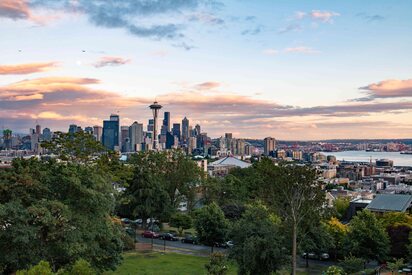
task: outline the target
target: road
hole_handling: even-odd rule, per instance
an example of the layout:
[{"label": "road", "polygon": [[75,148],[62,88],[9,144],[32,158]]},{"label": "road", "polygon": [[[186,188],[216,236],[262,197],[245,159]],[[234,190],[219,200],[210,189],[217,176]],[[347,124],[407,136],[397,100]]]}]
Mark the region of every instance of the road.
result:
[{"label": "road", "polygon": [[[196,245],[184,243],[181,243],[181,241],[166,241],[158,239],[153,239],[153,244],[154,244],[153,248],[157,250],[163,251],[166,244],[166,251],[179,253],[184,254],[203,256],[208,256],[211,251],[211,247],[202,245]],[[136,236],[136,240],[141,243],[151,243],[152,239],[148,238],[144,238],[140,236]],[[220,252],[224,253],[228,251],[227,249],[219,248],[214,247],[214,252]]]}]

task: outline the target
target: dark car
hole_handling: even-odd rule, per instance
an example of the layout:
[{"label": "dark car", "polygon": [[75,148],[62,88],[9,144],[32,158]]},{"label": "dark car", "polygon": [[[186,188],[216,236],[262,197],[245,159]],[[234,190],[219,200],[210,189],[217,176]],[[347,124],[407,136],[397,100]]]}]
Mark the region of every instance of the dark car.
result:
[{"label": "dark car", "polygon": [[125,227],[124,229],[126,233],[127,234],[132,237],[134,237],[136,235],[135,230],[129,227]]},{"label": "dark car", "polygon": [[181,239],[181,242],[184,243],[197,244],[199,243],[197,237],[195,236],[190,235],[186,235],[185,237]]},{"label": "dark car", "polygon": [[146,230],[146,232],[145,230],[142,234],[142,237],[147,238],[159,238],[159,234],[158,234],[155,232]]},{"label": "dark car", "polygon": [[159,238],[163,240],[174,241],[178,241],[178,238],[173,235],[172,233],[164,233],[160,235]]},{"label": "dark car", "polygon": [[232,241],[228,241],[224,242],[215,242],[214,245],[216,247],[223,248],[227,249],[225,248],[230,248],[234,246],[232,245],[234,245]]}]

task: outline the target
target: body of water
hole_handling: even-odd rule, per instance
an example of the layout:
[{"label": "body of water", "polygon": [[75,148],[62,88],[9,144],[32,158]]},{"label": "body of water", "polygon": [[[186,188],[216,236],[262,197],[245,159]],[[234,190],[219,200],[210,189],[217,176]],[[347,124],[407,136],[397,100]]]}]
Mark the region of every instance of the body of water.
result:
[{"label": "body of water", "polygon": [[388,159],[393,160],[395,166],[412,166],[412,154],[401,154],[398,152],[378,152],[356,151],[344,151],[340,152],[322,152],[326,155],[334,155],[337,160],[354,161],[369,162],[372,157],[372,162],[374,162],[378,159]]}]

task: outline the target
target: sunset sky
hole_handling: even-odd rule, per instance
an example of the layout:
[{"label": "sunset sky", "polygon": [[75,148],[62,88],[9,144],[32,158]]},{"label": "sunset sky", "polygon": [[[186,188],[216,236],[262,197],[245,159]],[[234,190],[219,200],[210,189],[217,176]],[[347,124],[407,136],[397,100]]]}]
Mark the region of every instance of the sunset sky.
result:
[{"label": "sunset sky", "polygon": [[76,123],[82,127],[98,125],[112,113],[120,113],[121,125],[129,125],[135,121],[146,123],[151,114],[147,106],[156,99],[171,115],[172,122],[179,122],[186,115],[192,125],[200,123],[203,131],[215,138],[231,131],[235,137],[263,138],[270,135],[278,139],[299,140],[341,138],[412,138],[412,1],[374,1],[344,0],[340,1],[242,0],[225,1],[191,0],[124,0],[114,1],[92,0],[0,0],[0,128],[10,128],[16,132],[25,133],[37,123],[55,130],[67,130],[69,124]]}]

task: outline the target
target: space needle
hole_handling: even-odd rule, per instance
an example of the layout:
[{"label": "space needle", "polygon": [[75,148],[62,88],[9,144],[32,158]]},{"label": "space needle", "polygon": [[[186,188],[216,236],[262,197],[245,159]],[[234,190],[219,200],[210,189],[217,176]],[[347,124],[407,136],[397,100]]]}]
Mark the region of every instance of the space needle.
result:
[{"label": "space needle", "polygon": [[154,122],[153,129],[153,150],[158,150],[158,142],[157,125],[157,121],[159,110],[163,107],[156,101],[148,107],[153,111],[153,120],[154,118],[153,124]]}]

